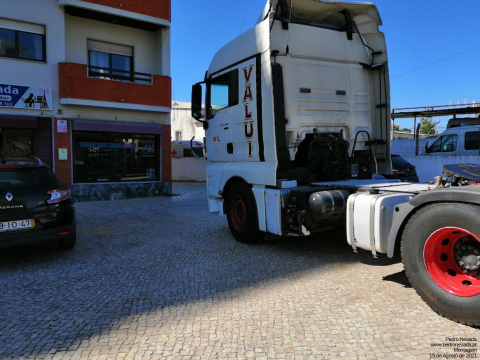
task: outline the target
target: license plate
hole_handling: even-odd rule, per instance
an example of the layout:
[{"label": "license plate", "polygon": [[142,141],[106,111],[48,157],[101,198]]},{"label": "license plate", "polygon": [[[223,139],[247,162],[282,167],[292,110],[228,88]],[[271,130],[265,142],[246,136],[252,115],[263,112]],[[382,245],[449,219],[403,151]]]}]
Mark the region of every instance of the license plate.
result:
[{"label": "license plate", "polygon": [[19,230],[34,228],[35,226],[35,220],[33,219],[29,219],[25,220],[20,220],[14,221],[0,222],[0,232]]}]

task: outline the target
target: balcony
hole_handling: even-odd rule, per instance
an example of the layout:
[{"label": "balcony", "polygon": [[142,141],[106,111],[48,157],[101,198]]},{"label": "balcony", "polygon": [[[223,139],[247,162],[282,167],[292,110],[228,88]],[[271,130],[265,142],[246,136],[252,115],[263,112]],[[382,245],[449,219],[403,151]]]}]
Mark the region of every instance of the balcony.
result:
[{"label": "balcony", "polygon": [[59,63],[59,86],[60,104],[67,105],[95,106],[100,107],[161,112],[169,112],[171,107],[171,77],[153,75],[144,73],[105,69],[98,67],[72,63]]},{"label": "balcony", "polygon": [[120,1],[114,0],[58,0],[58,5],[65,8],[65,13],[70,15],[131,27],[151,31],[156,31],[162,28],[169,28],[171,19],[171,0],[124,0]]}]

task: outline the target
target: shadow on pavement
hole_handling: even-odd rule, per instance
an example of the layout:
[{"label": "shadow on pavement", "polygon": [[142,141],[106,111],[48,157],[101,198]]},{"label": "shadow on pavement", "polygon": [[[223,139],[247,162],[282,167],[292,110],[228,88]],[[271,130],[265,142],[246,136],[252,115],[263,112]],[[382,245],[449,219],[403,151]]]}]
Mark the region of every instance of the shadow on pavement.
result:
[{"label": "shadow on pavement", "polygon": [[[294,277],[304,272],[359,262],[381,266],[393,265],[398,259],[374,258],[367,252],[355,254],[347,244],[343,230],[339,229],[304,238],[281,239],[254,246],[244,245],[234,241],[223,218],[208,213],[205,197],[203,188],[190,194],[172,197],[122,200],[113,202],[77,203],[78,237],[77,247],[70,251],[59,251],[52,245],[0,251],[0,287],[2,291],[0,306],[0,359],[43,355],[77,349],[81,341],[103,333],[118,330],[126,319],[140,315],[149,316],[162,309],[181,304],[209,301],[220,298],[233,298],[264,282]],[[384,280],[404,282],[402,273],[388,276]]]}]

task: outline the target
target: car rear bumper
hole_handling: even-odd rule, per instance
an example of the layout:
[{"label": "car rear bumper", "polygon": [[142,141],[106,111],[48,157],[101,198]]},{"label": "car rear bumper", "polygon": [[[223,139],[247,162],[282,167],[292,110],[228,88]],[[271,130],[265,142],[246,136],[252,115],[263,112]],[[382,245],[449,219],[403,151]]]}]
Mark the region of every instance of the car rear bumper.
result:
[{"label": "car rear bumper", "polygon": [[4,232],[0,233],[0,249],[45,243],[61,241],[76,236],[76,227],[75,223],[70,225],[67,225],[50,229],[31,230],[33,231],[22,230],[10,232]]}]

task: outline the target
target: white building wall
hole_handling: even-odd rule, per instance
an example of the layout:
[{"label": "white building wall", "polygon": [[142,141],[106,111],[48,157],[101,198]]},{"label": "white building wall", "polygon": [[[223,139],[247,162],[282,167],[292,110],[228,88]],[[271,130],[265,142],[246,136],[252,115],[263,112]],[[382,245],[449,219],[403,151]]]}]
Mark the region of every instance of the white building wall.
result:
[{"label": "white building wall", "polygon": [[157,54],[151,50],[156,48],[156,33],[108,23],[105,22],[95,21],[66,14],[66,35],[67,39],[66,50],[66,61],[79,64],[88,64],[88,56],[87,41],[88,39],[133,47],[134,61],[134,71],[152,74],[157,74],[161,68],[161,59],[157,59]]},{"label": "white building wall", "polygon": [[203,139],[205,135],[205,132],[203,128],[203,124],[191,117],[191,108],[190,103],[180,102],[176,101],[172,101],[171,118],[171,132],[172,140],[176,140],[175,135],[177,131],[182,131],[182,138],[178,140],[191,140],[192,136],[196,138],[194,140],[203,142]]},{"label": "white building wall", "polygon": [[[399,155],[403,157],[408,156],[415,156],[416,139],[396,139],[391,141],[391,154]],[[433,143],[431,142],[435,137],[431,138],[423,138],[419,139],[419,153],[424,150],[427,142]]]},{"label": "white building wall", "polygon": [[171,71],[170,48],[171,48],[170,41],[170,28],[166,29],[162,29],[157,32],[156,37],[156,56],[158,60],[159,58],[158,64],[157,75],[170,76]]},{"label": "white building wall", "polygon": [[[52,89],[52,110],[38,110],[2,108],[2,114],[17,115],[29,115],[33,116],[44,115],[55,115],[58,111],[59,106],[58,77],[58,62],[65,62],[65,26],[63,9],[58,6],[57,0],[19,0],[15,1],[8,1],[8,6],[1,6],[0,17],[12,20],[16,20],[24,22],[30,22],[36,24],[45,25],[46,39],[46,63],[26,60],[0,58],[0,83],[5,84],[19,85],[35,87],[46,87]],[[6,1],[2,1],[2,5],[7,5]]]}]

